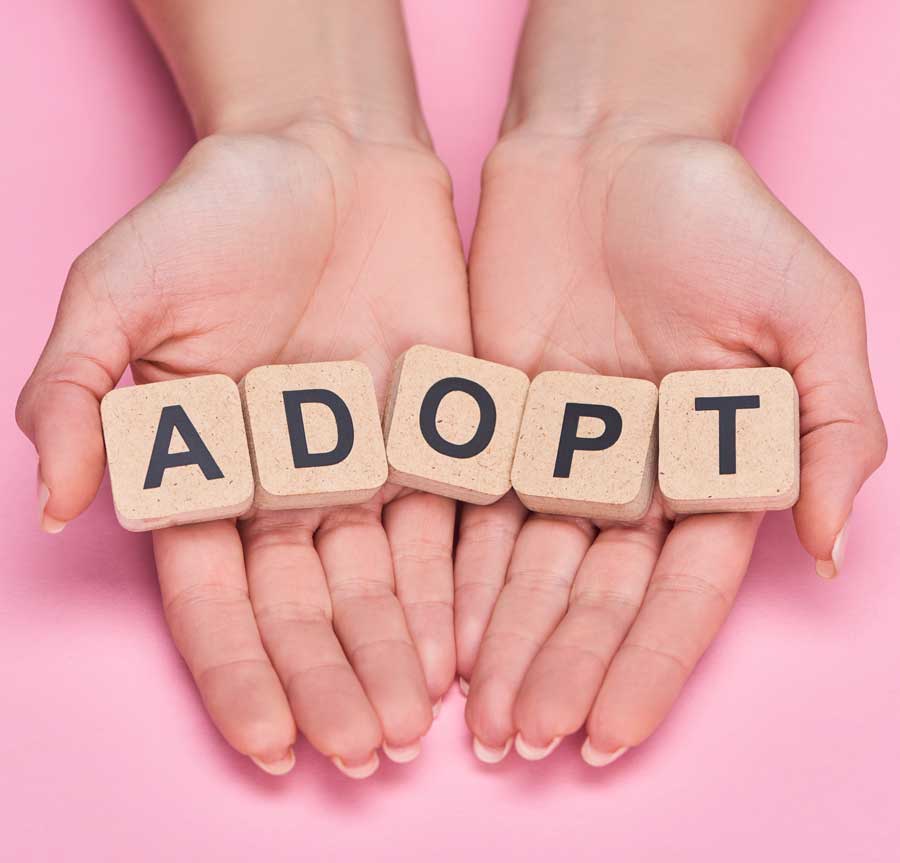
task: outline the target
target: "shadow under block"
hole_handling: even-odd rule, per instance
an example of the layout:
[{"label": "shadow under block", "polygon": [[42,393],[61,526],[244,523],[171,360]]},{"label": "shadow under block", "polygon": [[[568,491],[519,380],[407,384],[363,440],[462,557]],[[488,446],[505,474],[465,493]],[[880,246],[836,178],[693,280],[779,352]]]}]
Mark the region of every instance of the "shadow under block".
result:
[{"label": "shadow under block", "polygon": [[528,377],[520,370],[420,344],[409,349],[398,359],[384,418],[385,437],[390,482],[472,503],[487,504],[496,501],[510,490],[512,462],[529,383]]},{"label": "shadow under block", "polygon": [[646,515],[656,482],[657,435],[656,424],[658,391],[651,381],[567,372],[552,371],[539,374],[530,385],[512,471],[512,484],[523,503],[532,511],[615,521],[635,521]]},{"label": "shadow under block", "polygon": [[255,505],[262,509],[306,508],[365,502],[374,496],[387,480],[387,467],[378,406],[372,377],[368,367],[358,361],[261,366],[250,371],[240,383],[256,487]]},{"label": "shadow under block", "polygon": [[663,497],[676,514],[787,509],[796,502],[800,489],[799,450],[799,398],[791,375],[780,367],[730,370],[676,372],[665,377],[660,384],[660,437],[659,484]]},{"label": "shadow under block", "polygon": [[113,497],[118,520],[127,530],[138,531],[239,516],[251,507],[253,496],[253,477],[237,384],[225,375],[209,375],[111,390],[101,401],[101,414]]}]

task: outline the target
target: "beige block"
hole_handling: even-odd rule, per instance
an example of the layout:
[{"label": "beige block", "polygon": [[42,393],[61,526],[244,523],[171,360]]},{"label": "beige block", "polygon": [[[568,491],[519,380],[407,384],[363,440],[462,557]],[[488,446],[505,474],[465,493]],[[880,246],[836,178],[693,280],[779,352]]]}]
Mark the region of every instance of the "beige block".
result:
[{"label": "beige block", "polygon": [[111,390],[101,402],[101,414],[114,503],[118,519],[124,528],[137,531],[238,516],[249,510],[253,497],[253,478],[238,389],[231,379],[223,375],[209,375]]},{"label": "beige block", "polygon": [[387,468],[379,412],[372,376],[367,366],[358,361],[260,366],[250,371],[240,384],[256,483],[255,505],[262,509],[304,508],[359,503],[369,500],[387,480]]},{"label": "beige block", "polygon": [[[660,386],[660,437],[659,482],[662,494],[675,513],[772,510],[792,507],[799,494],[799,398],[791,375],[779,367],[729,370],[676,372],[665,377]],[[714,401],[723,398],[727,400],[738,398],[740,402]]]},{"label": "beige block", "polygon": [[[409,349],[398,359],[384,418],[385,437],[390,482],[473,503],[486,504],[496,501],[511,488],[510,474],[520,422],[529,384],[528,377],[520,370],[419,344]],[[484,404],[484,412],[479,407],[479,398]]]},{"label": "beige block", "polygon": [[656,433],[657,389],[651,381],[566,372],[544,372],[531,381],[512,471],[512,484],[524,504],[533,511],[616,521],[635,521],[644,516],[650,504],[656,479],[657,437]]}]

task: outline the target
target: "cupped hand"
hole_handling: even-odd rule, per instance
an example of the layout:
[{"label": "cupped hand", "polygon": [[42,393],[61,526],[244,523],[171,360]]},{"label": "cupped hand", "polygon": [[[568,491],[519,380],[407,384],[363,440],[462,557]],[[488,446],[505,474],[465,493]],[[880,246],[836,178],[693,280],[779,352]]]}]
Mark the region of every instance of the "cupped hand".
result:
[{"label": "cupped hand", "polygon": [[[130,364],[137,383],[218,371],[237,379],[262,364],[357,359],[370,366],[382,403],[394,359],[410,345],[423,342],[467,352],[471,349],[464,265],[446,173],[432,152],[419,143],[361,141],[325,121],[297,123],[282,133],[213,136],[200,141],[165,184],[80,256],[71,269],[49,341],[19,400],[17,419],[38,450],[44,527],[55,532],[85,509],[96,493],[105,467],[98,403]],[[223,521],[159,530],[153,540],[167,621],[213,720],[229,742],[271,773],[291,769],[296,728],[349,775],[367,775],[378,766],[378,746],[397,761],[415,757],[436,705],[454,675],[451,554],[454,502],[388,487],[367,505],[300,511],[262,512],[239,524]]]},{"label": "cupped hand", "polygon": [[[840,566],[847,521],[856,492],[885,455],[886,434],[877,409],[868,367],[862,294],[853,276],[779,203],[737,151],[724,143],[610,123],[586,136],[573,138],[519,129],[502,140],[486,164],[481,208],[469,268],[476,355],[523,369],[531,375],[550,368],[659,380],[673,370],[774,365],[791,371],[801,396],[801,494],[794,510],[797,533],[822,576],[833,577]],[[468,507],[462,515],[455,569],[458,666],[470,686],[466,716],[482,760],[499,761],[513,744],[525,758],[540,758],[586,723],[585,761],[601,766],[642,741],[658,726],[730,609],[748,564],[761,515],[744,513],[694,515],[673,521],[657,496],[642,523],[626,526],[526,513],[513,496],[489,508]]]}]

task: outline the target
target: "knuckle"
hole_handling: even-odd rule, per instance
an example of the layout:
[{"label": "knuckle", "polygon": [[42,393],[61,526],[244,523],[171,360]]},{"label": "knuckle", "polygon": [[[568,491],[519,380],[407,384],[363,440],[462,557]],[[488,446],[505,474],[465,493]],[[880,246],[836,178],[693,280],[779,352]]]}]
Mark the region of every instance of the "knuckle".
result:
[{"label": "knuckle", "polygon": [[725,608],[730,608],[733,601],[733,595],[720,587],[709,579],[688,573],[678,572],[661,572],[653,577],[647,593],[647,602],[658,596],[667,594],[684,597],[694,597],[720,604]]},{"label": "knuckle", "polygon": [[291,625],[320,624],[331,625],[331,609],[315,602],[304,602],[293,600],[285,600],[258,605],[254,609],[254,615],[261,629],[273,626]]},{"label": "knuckle", "polygon": [[454,608],[452,598],[435,594],[431,596],[422,596],[414,598],[401,595],[399,598],[401,605],[407,614],[422,613],[432,616],[452,616]]},{"label": "knuckle", "polygon": [[31,407],[30,407],[33,389],[32,377],[30,377],[19,394],[15,408],[15,421],[21,432],[30,438],[32,427]]},{"label": "knuckle", "polygon": [[495,544],[512,545],[519,533],[518,525],[509,524],[505,520],[491,517],[477,517],[463,520],[460,527],[460,542],[464,544]]},{"label": "knuckle", "polygon": [[303,666],[289,673],[284,681],[284,688],[289,697],[303,697],[308,692],[313,691],[307,682],[312,678],[327,678],[334,686],[351,673],[345,660],[328,660]]},{"label": "knuckle", "polygon": [[507,581],[507,589],[532,597],[544,596],[557,597],[568,597],[572,582],[572,578],[568,574],[557,572],[548,568],[526,568],[516,567],[509,570]]},{"label": "knuckle", "polygon": [[314,511],[306,510],[260,510],[253,518],[242,523],[240,527],[246,546],[256,552],[271,548],[281,550],[295,550],[311,548],[313,544],[313,535],[316,525],[316,516]]},{"label": "knuckle", "polygon": [[676,676],[683,680],[687,679],[693,667],[693,662],[691,658],[683,655],[680,651],[647,641],[627,640],[623,646],[623,650],[629,650],[646,661],[657,663],[665,667]]},{"label": "knuckle", "polygon": [[839,286],[842,292],[853,298],[861,300],[863,295],[860,282],[854,274],[842,266],[839,281]]},{"label": "knuckle", "polygon": [[193,584],[180,590],[165,598],[163,606],[166,617],[171,620],[195,609],[212,606],[220,606],[224,607],[249,605],[249,595],[246,588],[210,582]]},{"label": "knuckle", "polygon": [[640,608],[642,599],[640,595],[628,591],[594,585],[588,585],[573,590],[570,599],[570,608],[581,609],[594,612],[601,611],[611,614],[622,615],[632,619]]},{"label": "knuckle", "polygon": [[356,530],[369,529],[381,529],[381,519],[380,506],[375,502],[363,504],[326,510],[317,531],[317,538],[320,540],[328,535],[337,533],[347,528]]},{"label": "knuckle", "polygon": [[451,544],[438,540],[433,540],[422,537],[412,541],[401,543],[396,543],[391,547],[396,566],[406,565],[417,568],[427,568],[437,564],[446,564],[450,562],[452,553]]},{"label": "knuckle", "polygon": [[409,658],[413,653],[412,645],[402,637],[389,635],[369,639],[345,648],[346,655],[352,664],[359,662],[361,657],[374,655],[379,656],[387,654],[392,654]]},{"label": "knuckle", "polygon": [[554,529],[561,535],[563,530],[579,535],[590,542],[595,538],[597,531],[592,522],[588,519],[583,517],[563,516],[545,513],[537,513],[531,519],[536,522],[551,523],[555,525]]},{"label": "knuckle", "polygon": [[360,575],[353,575],[332,581],[329,585],[333,604],[347,604],[353,602],[363,603],[373,608],[378,605],[391,604],[396,600],[393,584],[379,578],[371,578]]},{"label": "knuckle", "polygon": [[887,456],[889,445],[887,430],[880,413],[876,413],[876,415],[873,432],[872,453],[873,469],[881,465],[885,460]]},{"label": "knuckle", "polygon": [[830,278],[826,276],[825,284],[831,296],[831,302],[823,304],[825,308],[830,309],[832,314],[837,310],[850,315],[849,321],[857,328],[864,328],[865,324],[864,299],[862,288],[860,283],[856,276],[839,262],[831,259],[833,266],[830,273]]},{"label": "knuckle", "polygon": [[97,244],[93,244],[77,256],[70,266],[65,283],[63,295],[63,302],[68,298],[84,295],[92,296],[97,293],[98,286],[105,283],[109,266]]}]

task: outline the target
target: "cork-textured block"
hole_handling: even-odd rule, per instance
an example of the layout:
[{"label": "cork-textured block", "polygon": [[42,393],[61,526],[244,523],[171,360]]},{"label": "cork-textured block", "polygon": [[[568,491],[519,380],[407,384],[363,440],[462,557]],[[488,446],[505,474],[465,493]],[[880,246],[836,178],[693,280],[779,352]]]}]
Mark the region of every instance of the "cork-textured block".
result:
[{"label": "cork-textured block", "polygon": [[137,531],[238,516],[249,510],[253,497],[253,478],[238,386],[225,375],[209,375],[111,390],[101,402],[101,414],[114,503],[118,519],[124,528]]},{"label": "cork-textured block", "polygon": [[387,465],[375,389],[369,368],[360,362],[345,361],[306,364],[262,366],[251,370],[240,383],[256,486],[255,505],[262,509],[304,508],[357,503],[369,500],[387,480]]},{"label": "cork-textured block", "polygon": [[643,517],[649,508],[656,480],[657,435],[656,426],[658,391],[651,381],[576,373],[552,371],[539,374],[530,385],[512,471],[512,484],[523,503],[533,511],[615,521],[634,521]]},{"label": "cork-textured block", "polygon": [[675,513],[772,510],[792,507],[799,494],[799,399],[791,374],[777,367],[729,370],[676,372],[665,377],[660,385],[659,422],[660,435],[659,484],[664,498]]},{"label": "cork-textured block", "polygon": [[398,359],[384,418],[386,448],[390,482],[472,503],[485,504],[494,502],[508,492],[511,486],[510,474],[521,419],[529,384],[528,377],[520,370],[420,344],[409,349]]}]

